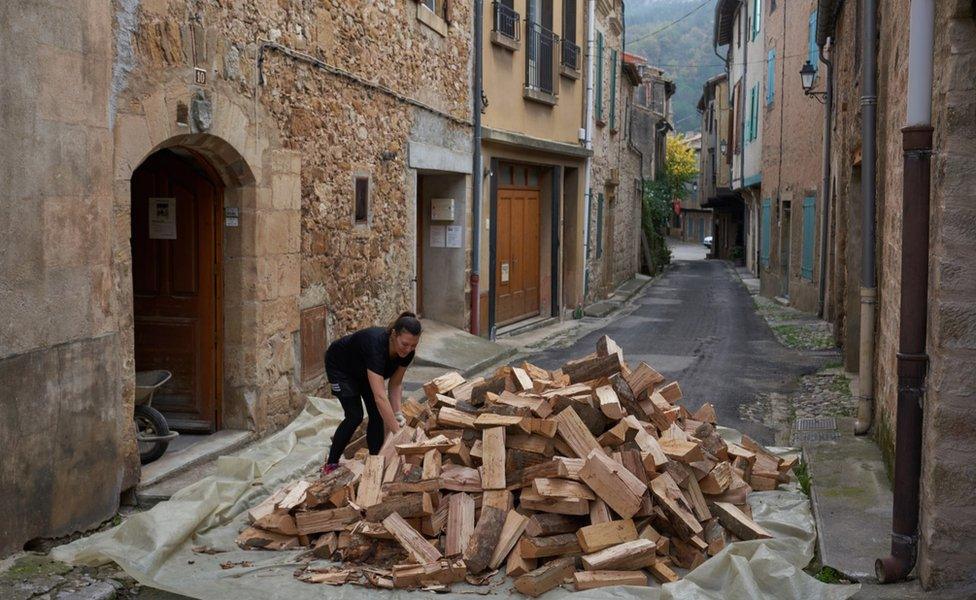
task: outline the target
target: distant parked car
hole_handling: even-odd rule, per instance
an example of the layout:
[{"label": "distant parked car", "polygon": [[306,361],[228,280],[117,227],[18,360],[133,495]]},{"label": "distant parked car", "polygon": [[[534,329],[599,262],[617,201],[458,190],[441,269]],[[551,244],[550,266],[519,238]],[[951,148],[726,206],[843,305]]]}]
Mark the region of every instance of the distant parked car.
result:
[{"label": "distant parked car", "polygon": [[710,250],[712,249],[713,236],[706,236],[703,241],[703,245]]}]

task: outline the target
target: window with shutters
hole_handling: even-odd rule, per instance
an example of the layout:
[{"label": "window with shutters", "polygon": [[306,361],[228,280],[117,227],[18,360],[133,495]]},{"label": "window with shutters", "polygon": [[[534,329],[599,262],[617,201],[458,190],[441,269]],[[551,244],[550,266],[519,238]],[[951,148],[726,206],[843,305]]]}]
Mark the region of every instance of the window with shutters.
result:
[{"label": "window with shutters", "polygon": [[760,259],[763,267],[768,267],[770,258],[771,237],[771,200],[767,198],[762,201],[761,210],[760,237]]},{"label": "window with shutters", "polygon": [[801,276],[805,279],[812,281],[813,275],[815,232],[815,223],[816,213],[815,198],[811,196],[804,198],[803,207],[803,224]]},{"label": "window with shutters", "polygon": [[611,131],[616,130],[616,98],[617,76],[617,70],[618,54],[616,49],[611,50],[611,56],[610,91],[610,110],[609,123]]},{"label": "window with shutters", "polygon": [[774,48],[768,51],[767,64],[767,77],[766,100],[766,105],[770,105],[773,103],[775,92],[775,63],[776,53]]},{"label": "window with shutters", "polygon": [[603,119],[603,62],[604,40],[602,32],[597,32],[596,65],[595,96],[595,117],[597,121],[602,123]]}]

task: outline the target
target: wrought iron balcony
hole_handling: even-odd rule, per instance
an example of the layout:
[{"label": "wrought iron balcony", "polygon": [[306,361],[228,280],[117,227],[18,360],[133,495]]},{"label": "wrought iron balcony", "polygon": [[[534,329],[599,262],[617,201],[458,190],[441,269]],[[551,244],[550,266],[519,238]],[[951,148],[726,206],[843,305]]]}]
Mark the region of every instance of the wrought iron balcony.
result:
[{"label": "wrought iron balcony", "polygon": [[551,95],[555,95],[555,85],[556,71],[555,54],[559,39],[555,33],[536,23],[526,20],[525,24],[526,38],[526,88],[539,91]]},{"label": "wrought iron balcony", "polygon": [[519,13],[509,6],[498,0],[492,1],[493,25],[493,32],[514,41],[519,41],[520,37],[520,17]]},{"label": "wrought iron balcony", "polygon": [[563,39],[561,42],[561,62],[562,66],[577,72],[580,70],[580,61],[581,51],[579,46],[569,40]]}]

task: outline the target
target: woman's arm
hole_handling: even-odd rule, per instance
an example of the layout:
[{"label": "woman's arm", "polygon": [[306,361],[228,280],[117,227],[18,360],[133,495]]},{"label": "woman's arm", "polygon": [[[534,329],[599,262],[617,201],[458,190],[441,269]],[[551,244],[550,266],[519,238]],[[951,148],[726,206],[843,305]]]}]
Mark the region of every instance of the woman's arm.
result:
[{"label": "woman's arm", "polygon": [[394,413],[400,412],[402,403],[402,383],[406,370],[404,366],[399,366],[392,376],[389,381],[388,387],[389,391],[389,399]]},{"label": "woman's arm", "polygon": [[390,400],[384,387],[384,381],[382,376],[367,369],[367,378],[376,404],[387,430],[395,434],[400,428],[391,405]]}]

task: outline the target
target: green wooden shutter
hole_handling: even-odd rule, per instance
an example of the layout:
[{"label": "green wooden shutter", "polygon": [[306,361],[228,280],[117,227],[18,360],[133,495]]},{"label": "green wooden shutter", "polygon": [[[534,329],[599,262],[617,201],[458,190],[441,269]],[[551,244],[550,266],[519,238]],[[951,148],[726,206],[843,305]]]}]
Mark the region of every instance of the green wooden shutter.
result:
[{"label": "green wooden shutter", "polygon": [[597,229],[596,236],[597,234],[596,247],[596,258],[601,258],[603,251],[603,224],[604,202],[604,194],[600,193],[598,196]]},{"label": "green wooden shutter", "polygon": [[816,209],[814,197],[805,197],[803,204],[803,227],[801,277],[812,281],[814,258],[815,228]]},{"label": "green wooden shutter", "polygon": [[752,40],[754,41],[760,33],[761,28],[762,0],[753,0],[753,15]]},{"label": "green wooden shutter", "polygon": [[766,100],[767,106],[773,102],[775,93],[775,62],[776,54],[775,49],[771,49],[768,53],[767,62],[767,77]]},{"label": "green wooden shutter", "polygon": [[610,129],[613,130],[616,128],[616,96],[617,74],[617,61],[618,57],[617,50],[613,49],[611,52],[610,97],[610,115],[609,119]]},{"label": "green wooden shutter", "polygon": [[602,121],[603,117],[603,88],[602,84],[603,78],[603,33],[597,32],[596,66],[595,97],[595,116],[597,120]]},{"label": "green wooden shutter", "polygon": [[761,263],[763,267],[768,267],[769,263],[771,242],[770,238],[771,234],[771,200],[767,198],[762,201],[761,213],[760,236],[760,253]]}]

